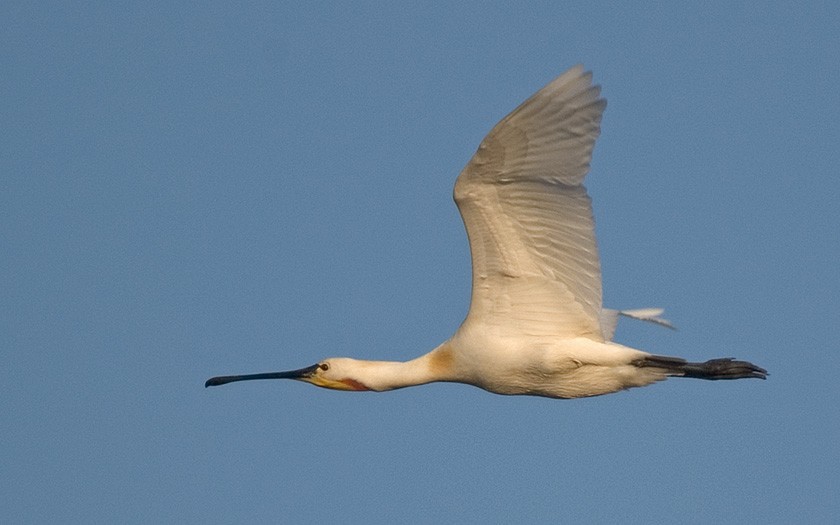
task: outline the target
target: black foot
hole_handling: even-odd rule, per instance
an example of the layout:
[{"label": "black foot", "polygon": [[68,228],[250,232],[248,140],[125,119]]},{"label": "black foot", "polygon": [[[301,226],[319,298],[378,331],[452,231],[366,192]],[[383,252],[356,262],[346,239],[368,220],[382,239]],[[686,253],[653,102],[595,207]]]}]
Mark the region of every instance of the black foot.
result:
[{"label": "black foot", "polygon": [[768,374],[766,370],[749,362],[736,360],[732,358],[722,358],[714,359],[701,363],[691,363],[679,358],[660,356],[648,356],[635,362],[635,366],[663,368],[668,371],[669,375],[712,380],[722,380],[748,378],[766,379]]}]

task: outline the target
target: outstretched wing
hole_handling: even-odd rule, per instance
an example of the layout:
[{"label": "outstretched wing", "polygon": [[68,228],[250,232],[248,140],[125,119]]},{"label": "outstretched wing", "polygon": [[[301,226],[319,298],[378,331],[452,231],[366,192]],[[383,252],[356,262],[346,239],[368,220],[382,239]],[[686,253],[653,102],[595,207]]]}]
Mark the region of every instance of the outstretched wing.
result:
[{"label": "outstretched wing", "polygon": [[600,324],[601,300],[601,279],[590,198],[582,184],[589,167],[595,140],[599,134],[601,116],[607,102],[600,97],[600,87],[591,85],[591,74],[576,66],[551,82],[498,123],[484,139],[473,157],[456,181],[454,196],[467,230],[471,250],[473,277],[471,306],[465,324],[473,322],[499,327],[505,334],[575,336],[605,340]]}]

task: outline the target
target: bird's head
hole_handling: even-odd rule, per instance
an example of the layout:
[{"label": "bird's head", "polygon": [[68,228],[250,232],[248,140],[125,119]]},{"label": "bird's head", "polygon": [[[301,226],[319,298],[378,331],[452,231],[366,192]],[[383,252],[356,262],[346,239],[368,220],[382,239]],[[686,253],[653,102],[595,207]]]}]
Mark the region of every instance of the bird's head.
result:
[{"label": "bird's head", "polygon": [[370,390],[366,385],[355,379],[358,360],[346,358],[328,358],[309,368],[315,369],[310,373],[298,378],[299,379],[320,387],[338,390],[363,391]]},{"label": "bird's head", "polygon": [[223,385],[231,382],[262,379],[290,379],[307,382],[320,387],[337,390],[364,391],[371,389],[355,378],[358,361],[347,358],[329,358],[311,366],[295,370],[256,374],[214,377],[206,381],[205,387]]}]

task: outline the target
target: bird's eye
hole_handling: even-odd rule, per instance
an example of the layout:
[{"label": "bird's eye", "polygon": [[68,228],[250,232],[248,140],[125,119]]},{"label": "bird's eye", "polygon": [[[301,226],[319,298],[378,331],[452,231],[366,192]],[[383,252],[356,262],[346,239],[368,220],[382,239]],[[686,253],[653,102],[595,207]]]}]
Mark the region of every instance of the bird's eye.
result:
[{"label": "bird's eye", "polygon": [[325,371],[329,370],[329,364],[327,363],[322,363],[318,365],[319,367],[322,371]]}]

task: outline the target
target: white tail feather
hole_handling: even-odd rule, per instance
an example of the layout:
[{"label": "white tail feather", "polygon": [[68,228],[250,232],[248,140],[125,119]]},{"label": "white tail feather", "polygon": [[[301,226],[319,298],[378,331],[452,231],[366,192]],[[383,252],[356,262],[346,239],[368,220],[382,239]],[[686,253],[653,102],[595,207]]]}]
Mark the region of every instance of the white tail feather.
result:
[{"label": "white tail feather", "polygon": [[601,312],[600,322],[603,336],[606,340],[612,340],[618,321],[619,316],[622,316],[652,323],[672,329],[676,329],[674,325],[669,321],[659,316],[664,313],[664,309],[658,308],[651,308],[624,310],[616,310],[604,308]]},{"label": "white tail feather", "polygon": [[644,321],[655,323],[673,330],[677,329],[671,322],[659,316],[664,313],[664,309],[658,308],[647,308],[645,309],[623,310],[618,312],[620,315]]}]

